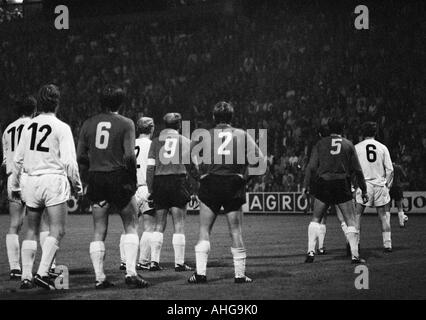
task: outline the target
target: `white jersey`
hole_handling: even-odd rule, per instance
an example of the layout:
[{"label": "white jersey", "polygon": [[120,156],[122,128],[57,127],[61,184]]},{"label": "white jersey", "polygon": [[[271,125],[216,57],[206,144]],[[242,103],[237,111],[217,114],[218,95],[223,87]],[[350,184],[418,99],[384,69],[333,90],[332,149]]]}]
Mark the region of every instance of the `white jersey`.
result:
[{"label": "white jersey", "polygon": [[146,176],[148,161],[148,155],[152,141],[147,137],[143,137],[141,138],[137,138],[135,142],[135,148],[137,168],[137,180],[138,186],[142,186],[147,184],[146,181]]},{"label": "white jersey", "polygon": [[2,137],[3,153],[3,164],[6,168],[7,175],[10,175],[12,171],[12,164],[14,155],[17,147],[20,140],[23,128],[26,123],[31,120],[29,117],[22,117],[7,126],[4,132]]},{"label": "white jersey", "polygon": [[355,147],[366,182],[379,186],[391,185],[393,178],[393,167],[390,155],[387,147],[381,143],[371,138],[358,143]]},{"label": "white jersey", "polygon": [[65,123],[60,120],[51,112],[46,114],[41,114],[27,122],[22,131],[21,139],[14,156],[12,168],[12,186],[13,190],[19,190],[19,175],[21,168],[30,176],[38,176],[48,174],[56,174],[66,176],[76,192],[81,192],[82,188],[76,156],[75,146],[72,133],[70,127]]}]

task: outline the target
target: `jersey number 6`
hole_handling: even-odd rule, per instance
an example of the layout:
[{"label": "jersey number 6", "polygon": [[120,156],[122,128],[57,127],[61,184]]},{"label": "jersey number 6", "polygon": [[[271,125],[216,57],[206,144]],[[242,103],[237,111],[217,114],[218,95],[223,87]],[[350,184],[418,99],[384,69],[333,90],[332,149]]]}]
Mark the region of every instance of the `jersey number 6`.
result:
[{"label": "jersey number 6", "polygon": [[105,149],[108,147],[109,137],[109,133],[108,129],[112,128],[111,127],[111,123],[109,122],[99,122],[97,126],[95,141],[95,144],[96,148],[101,149]]}]

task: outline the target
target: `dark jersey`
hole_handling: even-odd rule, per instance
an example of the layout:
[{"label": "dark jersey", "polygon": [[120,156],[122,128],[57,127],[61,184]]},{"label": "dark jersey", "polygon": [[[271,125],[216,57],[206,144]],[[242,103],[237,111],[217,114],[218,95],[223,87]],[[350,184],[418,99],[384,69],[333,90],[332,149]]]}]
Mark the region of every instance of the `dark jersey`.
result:
[{"label": "dark jersey", "polygon": [[231,175],[239,175],[243,177],[247,174],[247,167],[250,165],[258,165],[253,161],[266,161],[252,137],[243,130],[235,128],[226,124],[220,124],[209,131],[209,135],[210,141],[204,137],[199,137],[193,140],[191,148],[193,155],[197,155],[197,162],[199,165],[199,173],[201,176],[209,174],[228,176]]},{"label": "dark jersey", "polygon": [[109,172],[124,169],[128,170],[136,175],[135,158],[134,150],[135,148],[135,128],[132,120],[115,113],[102,113],[91,118],[85,121],[80,132],[80,134],[77,151],[78,161],[81,166],[87,166],[89,171],[94,172]]},{"label": "dark jersey", "polygon": [[353,173],[356,173],[359,178],[357,183],[361,184],[360,188],[364,190],[365,182],[362,174],[362,170],[353,144],[348,140],[338,135],[332,135],[321,139],[320,139],[313,148],[310,160],[306,170],[304,185],[306,188],[310,183],[311,175],[314,174],[326,181],[331,180],[350,179]]},{"label": "dark jersey", "polygon": [[150,148],[148,155],[148,166],[153,166],[155,169],[154,175],[187,175],[187,170],[186,165],[190,165],[190,140],[179,134],[176,130],[170,129],[165,129],[160,134],[160,136],[153,139]]}]

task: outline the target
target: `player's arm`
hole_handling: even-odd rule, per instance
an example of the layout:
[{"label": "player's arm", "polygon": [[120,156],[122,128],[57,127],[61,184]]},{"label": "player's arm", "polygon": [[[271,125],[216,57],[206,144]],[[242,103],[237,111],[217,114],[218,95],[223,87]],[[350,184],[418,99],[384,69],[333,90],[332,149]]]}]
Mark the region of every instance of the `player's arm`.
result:
[{"label": "player's arm", "polygon": [[87,143],[86,133],[87,131],[87,122],[84,122],[84,123],[80,131],[77,147],[77,162],[79,166],[81,179],[82,178],[85,182],[85,178],[86,174],[89,169],[90,165],[88,153],[89,151],[89,147]]},{"label": "player's arm", "polygon": [[[255,175],[257,176],[265,174],[267,169],[267,159],[266,155],[262,151],[256,143],[252,136],[247,132],[245,132],[245,138],[247,142],[246,159],[248,165],[247,170],[248,177]],[[264,141],[264,145],[266,148],[267,141]]]},{"label": "player's arm", "polygon": [[355,176],[356,181],[356,185],[361,189],[363,195],[366,195],[367,191],[367,188],[364,175],[361,167],[357,153],[354,146],[351,143],[351,150],[350,148],[351,158],[351,166],[352,172]]},{"label": "player's arm", "polygon": [[19,143],[16,148],[15,152],[11,166],[11,188],[12,192],[19,192],[21,191],[19,182],[24,160],[26,141],[26,135],[23,133]]},{"label": "player's arm", "polygon": [[70,182],[74,192],[79,195],[83,193],[83,189],[80,177],[74,141],[71,129],[67,124],[61,129],[59,139],[60,159],[63,164],[68,178]]},{"label": "player's arm", "polygon": [[390,188],[392,184],[394,176],[394,170],[390,154],[387,148],[385,146],[384,155],[384,164],[385,172],[386,184],[388,188]]},{"label": "player's arm", "polygon": [[317,145],[315,145],[312,150],[310,159],[307,166],[306,165],[305,174],[303,185],[303,193],[309,193],[309,188],[312,175],[312,174],[316,172],[319,166],[319,162],[318,149]]},{"label": "player's arm", "polygon": [[148,190],[149,193],[152,194],[155,171],[156,164],[157,146],[157,140],[153,140],[150,146],[150,148],[148,154],[147,166],[146,179]]},{"label": "player's arm", "polygon": [[129,121],[128,124],[129,124],[125,132],[123,142],[123,148],[124,152],[123,161],[127,169],[136,185],[137,182],[137,168],[135,152],[135,127],[133,121]]}]

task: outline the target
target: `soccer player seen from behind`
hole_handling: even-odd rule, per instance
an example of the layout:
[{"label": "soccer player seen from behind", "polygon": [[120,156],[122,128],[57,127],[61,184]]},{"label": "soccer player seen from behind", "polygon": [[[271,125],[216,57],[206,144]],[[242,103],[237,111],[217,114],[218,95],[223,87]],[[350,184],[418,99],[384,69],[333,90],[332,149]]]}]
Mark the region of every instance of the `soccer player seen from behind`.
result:
[{"label": "soccer player seen from behind", "polygon": [[125,283],[130,287],[142,288],[148,286],[147,282],[136,273],[136,264],[139,241],[137,230],[138,225],[137,218],[137,207],[135,197],[136,185],[135,130],[133,121],[118,114],[119,109],[123,102],[125,95],[123,89],[108,84],[102,91],[100,100],[102,112],[85,121],[81,129],[77,151],[80,168],[82,172],[87,171],[87,196],[93,205],[92,210],[94,222],[94,235],[93,240],[90,244],[90,255],[96,275],[95,288],[100,289],[111,287],[112,283],[107,280],[104,270],[105,246],[104,242],[107,234],[108,224],[108,209],[115,209],[119,211],[124,226],[125,234],[123,241],[123,248],[126,259],[126,270]]},{"label": "soccer player seen from behind", "polygon": [[[57,252],[61,240],[65,233],[65,226],[68,209],[67,203],[73,191],[77,197],[82,194],[82,189],[76,157],[75,146],[72,133],[70,127],[56,117],[59,106],[60,94],[59,89],[54,85],[49,84],[42,87],[39,91],[37,105],[39,115],[27,122],[22,130],[21,139],[14,155],[11,180],[13,197],[25,199],[27,209],[28,229],[22,245],[22,281],[21,288],[27,289],[32,287],[32,270],[37,248],[37,238],[44,208],[48,214],[49,234],[44,241],[41,260],[37,273],[34,277],[34,284],[47,289],[54,290],[55,286],[48,273]],[[25,183],[21,185],[20,176],[21,172],[27,172],[27,177]]]},{"label": "soccer player seen from behind", "polygon": [[[136,270],[149,270],[151,261],[150,257],[151,249],[151,238],[155,228],[155,211],[152,205],[152,201],[148,200],[149,196],[146,180],[146,176],[148,160],[148,155],[151,143],[151,138],[154,131],[154,120],[149,117],[143,117],[138,120],[136,128],[138,136],[135,142],[135,149],[137,169],[137,181],[138,187],[135,196],[138,210],[139,220],[139,224],[143,224],[143,233],[142,233],[139,245],[139,261],[136,266]],[[121,259],[120,270],[125,270],[126,266],[125,262],[124,241],[125,235],[123,234],[120,239],[120,253]]]},{"label": "soccer player seen from behind", "polygon": [[366,200],[366,187],[363,175],[355,149],[352,143],[348,140],[342,137],[343,129],[343,125],[337,120],[331,119],[329,122],[330,135],[321,139],[313,148],[310,160],[306,170],[303,193],[309,193],[309,185],[312,174],[317,176],[315,199],[313,213],[313,218],[308,228],[308,250],[306,262],[311,264],[314,260],[315,250],[321,227],[320,222],[330,205],[337,205],[343,214],[347,227],[347,231],[346,235],[351,248],[352,258],[352,263],[364,263],[365,261],[359,257],[358,246],[358,231],[356,227],[355,208],[352,200],[351,183],[351,177],[354,173],[361,188],[364,201]]},{"label": "soccer player seen from behind", "polygon": [[[198,192],[200,203],[200,222],[199,241],[195,247],[196,261],[196,271],[187,281],[194,284],[207,282],[206,274],[208,257],[210,250],[210,236],[213,225],[222,207],[227,219],[232,242],[231,251],[233,258],[235,274],[234,283],[249,283],[253,280],[246,276],[246,250],[243,242],[242,231],[243,214],[242,207],[246,200],[245,191],[248,175],[260,175],[265,173],[266,167],[266,159],[251,136],[246,132],[231,126],[235,108],[228,102],[218,102],[213,109],[213,119],[216,126],[209,131],[209,137],[199,137],[203,140],[194,139],[191,150],[195,153],[195,149],[202,143],[202,153],[197,161],[199,168],[200,187]],[[256,159],[258,168],[249,168],[253,163],[252,159]],[[254,169],[251,173],[250,169]]]},{"label": "soccer player seen from behind", "polygon": [[[21,279],[20,250],[19,233],[23,223],[25,212],[25,206],[22,200],[12,199],[12,189],[11,178],[13,158],[17,147],[21,137],[24,126],[31,118],[36,109],[36,98],[29,96],[18,102],[18,112],[20,117],[15,121],[8,125],[5,130],[2,137],[3,155],[3,161],[2,166],[5,167],[7,178],[7,194],[9,205],[10,222],[8,234],[6,236],[6,246],[10,269],[10,280]],[[20,177],[21,179],[20,183],[21,185],[25,184],[26,173],[21,173]]]},{"label": "soccer player seen from behind", "polygon": [[175,257],[175,271],[190,271],[193,269],[185,264],[185,247],[186,243],[185,234],[186,204],[191,200],[191,191],[188,172],[190,166],[183,163],[182,159],[189,157],[190,147],[190,140],[184,137],[178,132],[181,128],[181,115],[178,113],[169,113],[164,116],[165,129],[161,131],[159,137],[154,138],[151,144],[148,157],[147,177],[148,191],[151,195],[154,203],[156,219],[156,224],[155,229],[151,236],[151,262],[150,271],[156,271],[161,270],[159,263],[163,240],[163,234],[166,227],[168,213],[170,212],[172,216],[174,225],[174,232],[172,241]]},{"label": "soccer player seen from behind", "polygon": [[392,184],[393,176],[393,167],[390,155],[386,146],[374,139],[377,131],[377,126],[375,122],[367,122],[363,124],[362,132],[364,140],[359,143],[355,146],[365,179],[367,187],[368,202],[363,202],[360,189],[358,190],[356,199],[357,205],[357,219],[358,229],[360,225],[361,216],[364,211],[366,206],[376,208],[381,224],[384,252],[392,252],[390,213],[386,213],[386,206],[390,201],[389,189]]}]

